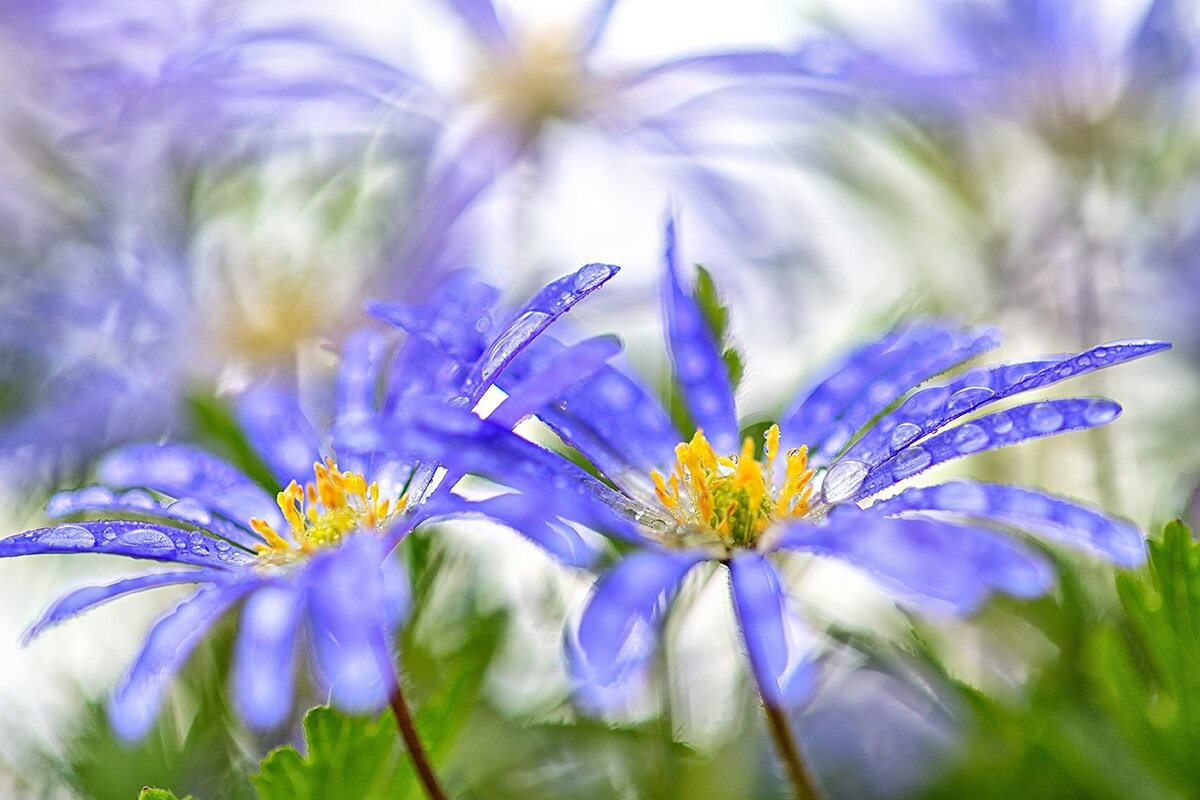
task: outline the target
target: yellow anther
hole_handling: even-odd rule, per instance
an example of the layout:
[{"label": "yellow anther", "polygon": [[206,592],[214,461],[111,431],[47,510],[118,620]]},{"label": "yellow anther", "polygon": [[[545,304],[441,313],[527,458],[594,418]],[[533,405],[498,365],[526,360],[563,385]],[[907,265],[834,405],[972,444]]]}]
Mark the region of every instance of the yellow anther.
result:
[{"label": "yellow anther", "polygon": [[785,475],[781,486],[776,487],[773,467],[779,454],[780,434],[778,427],[773,425],[767,432],[764,459],[755,460],[754,441],[746,438],[739,454],[718,457],[701,430],[689,441],[675,447],[676,462],[668,477],[654,470],[650,473],[658,499],[680,525],[711,530],[731,546],[752,546],[773,519],[788,516],[801,516],[808,513],[813,471],[807,468],[807,448],[790,450],[785,457]]},{"label": "yellow anther", "polygon": [[363,476],[357,473],[340,471],[331,459],[314,464],[314,480],[302,487],[294,480],[277,495],[277,501],[295,544],[274,530],[265,520],[250,519],[250,527],[266,541],[256,547],[260,553],[289,556],[299,552],[309,554],[319,547],[335,543],[356,529],[374,530],[383,526],[405,507],[405,498],[379,500],[380,490],[377,483],[368,484]]}]

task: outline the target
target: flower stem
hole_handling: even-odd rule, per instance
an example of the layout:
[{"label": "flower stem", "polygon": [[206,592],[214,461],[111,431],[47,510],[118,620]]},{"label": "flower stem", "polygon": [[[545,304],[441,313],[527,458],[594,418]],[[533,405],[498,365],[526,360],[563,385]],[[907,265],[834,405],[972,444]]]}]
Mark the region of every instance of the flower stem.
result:
[{"label": "flower stem", "polygon": [[442,788],[433,769],[415,726],[413,719],[401,690],[399,680],[394,680],[392,689],[389,695],[389,703],[399,731],[422,784],[426,795],[431,800],[448,800],[448,796]]},{"label": "flower stem", "polygon": [[778,753],[785,764],[795,797],[799,800],[822,800],[823,796],[805,765],[799,744],[793,733],[786,715],[782,709],[763,698],[763,706]]}]

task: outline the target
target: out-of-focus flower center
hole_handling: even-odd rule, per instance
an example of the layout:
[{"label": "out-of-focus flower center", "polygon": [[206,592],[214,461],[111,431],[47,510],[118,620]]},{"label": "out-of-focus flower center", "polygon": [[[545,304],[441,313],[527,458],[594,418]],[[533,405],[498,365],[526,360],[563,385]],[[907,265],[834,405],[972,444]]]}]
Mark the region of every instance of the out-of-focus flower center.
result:
[{"label": "out-of-focus flower center", "polygon": [[301,487],[295,480],[277,495],[277,502],[288,525],[289,540],[263,519],[250,519],[250,527],[266,540],[257,546],[258,551],[266,558],[280,557],[287,558],[311,554],[319,548],[337,544],[347,535],[357,530],[374,531],[382,529],[404,508],[406,501],[403,496],[393,503],[390,498],[381,499],[378,483],[367,483],[361,473],[341,472],[330,458],[324,463],[314,463],[315,480]]},{"label": "out-of-focus flower center", "polygon": [[705,529],[716,533],[727,546],[753,547],[772,519],[806,516],[810,508],[814,470],[808,469],[807,447],[790,450],[784,457],[782,482],[777,482],[776,468],[780,439],[779,427],[773,424],[767,433],[763,460],[756,460],[753,440],[747,438],[739,455],[719,457],[701,431],[697,431],[691,441],[676,446],[676,463],[668,477],[654,470],[651,474],[659,500],[681,526]]},{"label": "out-of-focus flower center", "polygon": [[585,79],[581,63],[567,36],[547,33],[532,38],[500,64],[489,60],[477,81],[474,92],[477,97],[496,106],[501,115],[527,136],[534,135],[541,126],[553,119],[570,117],[586,98]]}]

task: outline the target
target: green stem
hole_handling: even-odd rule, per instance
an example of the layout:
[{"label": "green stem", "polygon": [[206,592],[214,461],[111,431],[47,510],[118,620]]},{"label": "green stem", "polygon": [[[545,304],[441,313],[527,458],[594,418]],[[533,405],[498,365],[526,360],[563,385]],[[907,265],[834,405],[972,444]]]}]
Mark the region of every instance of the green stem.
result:
[{"label": "green stem", "polygon": [[393,687],[388,700],[402,738],[422,784],[426,795],[431,800],[448,800],[448,796],[441,786],[418,734],[413,719],[403,695],[398,677],[393,682]]},{"label": "green stem", "polygon": [[795,797],[799,800],[822,800],[823,796],[807,767],[804,761],[799,744],[793,733],[785,712],[763,697],[763,705],[773,739],[780,757],[785,764]]}]

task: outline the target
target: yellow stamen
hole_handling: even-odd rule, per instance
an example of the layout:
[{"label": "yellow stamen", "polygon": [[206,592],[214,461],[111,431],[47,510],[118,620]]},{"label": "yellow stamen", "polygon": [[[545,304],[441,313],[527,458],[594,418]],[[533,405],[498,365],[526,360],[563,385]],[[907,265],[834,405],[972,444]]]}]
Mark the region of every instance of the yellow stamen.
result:
[{"label": "yellow stamen", "polygon": [[250,528],[264,538],[265,543],[257,545],[257,550],[265,555],[291,557],[298,553],[310,554],[320,547],[336,543],[355,530],[379,530],[405,507],[405,498],[380,500],[380,490],[377,483],[368,484],[362,474],[340,471],[330,458],[323,463],[314,463],[314,480],[302,487],[294,480],[277,495],[277,502],[289,529],[291,540],[275,530],[263,519],[251,519]]},{"label": "yellow stamen", "polygon": [[753,440],[747,438],[737,456],[718,456],[701,431],[697,431],[691,441],[675,446],[676,462],[669,476],[650,472],[658,499],[680,525],[713,531],[730,546],[752,546],[773,519],[803,516],[809,512],[814,471],[808,468],[807,448],[801,447],[788,452],[784,457],[784,477],[781,485],[776,487],[773,469],[779,453],[781,435],[778,426],[772,425],[767,431],[763,460],[756,460]]}]

